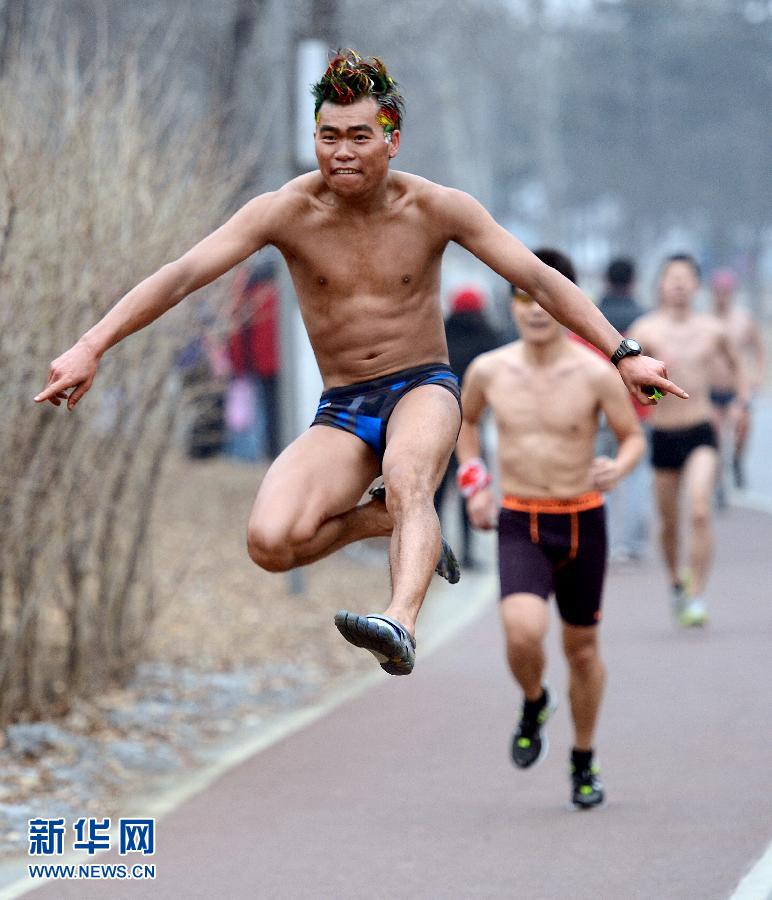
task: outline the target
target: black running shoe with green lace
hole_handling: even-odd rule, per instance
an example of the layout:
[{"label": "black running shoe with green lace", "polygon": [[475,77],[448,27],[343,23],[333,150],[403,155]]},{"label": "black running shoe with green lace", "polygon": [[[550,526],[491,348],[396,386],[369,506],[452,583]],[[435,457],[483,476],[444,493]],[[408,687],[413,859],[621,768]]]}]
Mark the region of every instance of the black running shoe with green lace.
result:
[{"label": "black running shoe with green lace", "polygon": [[524,702],[519,725],[512,738],[511,755],[514,765],[520,768],[528,768],[540,761],[547,755],[549,744],[546,734],[542,734],[542,729],[556,708],[557,704],[553,699],[549,690],[545,685],[542,704]]},{"label": "black running shoe with green lace", "polygon": [[599,776],[599,766],[593,762],[590,766],[578,770],[573,764],[571,768],[572,790],[572,804],[579,809],[590,809],[603,803],[604,799],[604,792],[602,783]]}]

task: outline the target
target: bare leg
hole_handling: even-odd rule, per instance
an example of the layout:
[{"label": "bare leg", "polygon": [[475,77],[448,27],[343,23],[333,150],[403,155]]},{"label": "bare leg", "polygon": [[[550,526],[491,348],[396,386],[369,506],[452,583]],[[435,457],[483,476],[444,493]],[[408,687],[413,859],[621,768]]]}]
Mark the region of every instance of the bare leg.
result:
[{"label": "bare leg", "polygon": [[544,644],[549,619],[547,603],[540,597],[532,594],[520,593],[507,596],[501,601],[500,610],[505,635],[507,659],[511,671],[515,679],[521,687],[527,700],[536,701],[541,697],[543,680],[546,663]]},{"label": "bare leg", "polygon": [[260,566],[270,571],[282,571],[320,558],[348,543],[366,537],[389,533],[390,525],[383,503],[368,503],[361,507],[356,505],[367,487],[378,473],[378,463],[372,451],[357,437],[341,430],[323,426],[313,426],[283,451],[268,471],[260,487],[250,518],[248,532],[248,547],[251,558]]},{"label": "bare leg", "polygon": [[718,508],[722,509],[726,507],[728,501],[727,468],[732,446],[734,442],[733,426],[728,407],[724,406],[714,405],[712,409],[713,415],[712,423],[718,445],[718,457],[715,484],[715,496]]},{"label": "bare leg", "polygon": [[744,466],[743,461],[751,427],[751,412],[743,413],[737,423],[733,422],[734,444],[734,451],[732,461],[735,483],[736,488],[745,488]]},{"label": "bare leg", "polygon": [[327,556],[349,544],[366,538],[377,537],[385,537],[391,535],[393,528],[392,519],[383,501],[373,500],[323,522],[312,539],[293,547],[295,566],[307,565]]},{"label": "bare leg", "polygon": [[660,537],[662,552],[672,583],[676,584],[679,580],[678,565],[679,549],[678,545],[679,537],[678,531],[679,527],[678,512],[680,481],[681,472],[674,470],[660,469],[655,471],[655,489],[660,518]]},{"label": "bare leg", "polygon": [[569,668],[569,695],[575,731],[575,749],[580,750],[592,750],[596,726],[606,681],[606,668],[600,656],[597,626],[582,627],[563,624],[563,645]]},{"label": "bare leg", "polygon": [[718,454],[712,447],[702,446],[697,448],[689,455],[684,468],[684,477],[686,489],[687,512],[689,519],[689,560],[693,578],[693,594],[700,597],[704,592],[713,556],[712,499],[718,467]]},{"label": "bare leg", "polygon": [[383,472],[386,489],[386,504],[394,524],[390,547],[390,562],[392,581],[392,599],[386,614],[402,623],[412,635],[415,631],[415,623],[435,568],[440,551],[440,523],[432,500],[443,475],[458,432],[460,413],[457,401],[447,390],[438,386],[426,385],[415,389],[402,398],[391,417],[387,434],[387,447],[383,462]]}]

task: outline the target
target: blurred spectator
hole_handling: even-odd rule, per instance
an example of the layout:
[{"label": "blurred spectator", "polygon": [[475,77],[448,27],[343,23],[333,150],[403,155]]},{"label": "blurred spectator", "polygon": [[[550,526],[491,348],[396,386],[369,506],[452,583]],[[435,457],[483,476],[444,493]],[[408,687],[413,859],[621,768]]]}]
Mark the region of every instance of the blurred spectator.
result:
[{"label": "blurred spectator", "polygon": [[[475,357],[502,345],[501,336],[492,327],[485,316],[486,297],[482,289],[473,283],[456,288],[451,294],[449,300],[450,314],[445,323],[450,365],[456,375],[462,380],[468,366]],[[461,565],[467,568],[474,568],[475,562],[472,552],[472,534],[465,504],[457,493],[456,484],[457,463],[455,454],[452,454],[446,473],[435,495],[435,506],[440,513],[447,489],[454,495],[453,502],[458,505],[461,529]]]},{"label": "blurred spectator", "polygon": [[[607,510],[609,529],[609,553],[611,560],[616,562],[637,561],[645,556],[651,515],[651,474],[648,460],[645,455],[635,468],[607,497]],[[625,335],[634,321],[644,314],[644,310],[634,297],[635,277],[635,266],[632,260],[622,257],[611,260],[606,271],[606,290],[599,305],[600,310],[619,332]],[[617,451],[616,439],[604,420],[598,434],[597,451],[599,455],[614,457]],[[651,410],[630,397],[647,438],[648,432],[644,424]]]},{"label": "blurred spectator", "polygon": [[209,458],[223,452],[226,435],[224,416],[226,384],[229,366],[226,354],[214,334],[214,318],[203,305],[195,312],[195,321],[199,331],[177,356],[176,363],[181,372],[183,385],[190,399],[192,415],[186,431],[185,447],[187,455],[193,459]]},{"label": "blurred spectator", "polygon": [[634,296],[635,274],[635,265],[630,259],[621,257],[611,261],[606,271],[606,291],[599,305],[600,310],[612,325],[623,335],[627,332],[633,321],[643,315],[644,309],[639,305]]},{"label": "blurred spectator", "polygon": [[229,387],[226,404],[226,420],[231,436],[231,452],[238,457],[254,460],[266,454],[273,460],[280,451],[278,384],[279,356],[278,318],[279,314],[279,294],[274,263],[262,261],[249,274],[238,277],[234,288],[233,329],[228,341],[228,353],[232,368],[233,379]]},{"label": "blurred spectator", "polygon": [[[765,350],[760,330],[749,311],[735,306],[736,276],[731,269],[721,269],[713,273],[711,280],[711,289],[714,315],[721,321],[725,331],[746,363],[748,380],[752,395],[758,390],[763,381],[765,361]],[[711,382],[711,401],[714,412],[714,419],[722,461],[726,456],[731,458],[735,487],[742,489],[745,485],[743,458],[750,427],[750,409],[739,409],[735,396],[735,375],[723,357],[717,357],[714,361]],[[718,485],[720,506],[722,505],[724,480],[722,464]]]}]

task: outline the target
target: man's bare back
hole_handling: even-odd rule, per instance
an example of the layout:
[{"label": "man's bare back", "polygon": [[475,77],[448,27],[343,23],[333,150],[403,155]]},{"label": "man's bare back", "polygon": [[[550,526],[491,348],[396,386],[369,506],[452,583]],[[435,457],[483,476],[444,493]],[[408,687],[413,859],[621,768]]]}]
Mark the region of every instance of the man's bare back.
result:
[{"label": "man's bare back", "polygon": [[547,365],[535,365],[527,359],[524,344],[518,341],[478,358],[471,376],[483,387],[485,398],[494,416],[499,437],[498,458],[502,493],[525,497],[572,497],[593,489],[591,466],[594,454],[594,443],[601,401],[616,384],[616,372],[593,352],[565,338],[561,342],[560,353]]}]

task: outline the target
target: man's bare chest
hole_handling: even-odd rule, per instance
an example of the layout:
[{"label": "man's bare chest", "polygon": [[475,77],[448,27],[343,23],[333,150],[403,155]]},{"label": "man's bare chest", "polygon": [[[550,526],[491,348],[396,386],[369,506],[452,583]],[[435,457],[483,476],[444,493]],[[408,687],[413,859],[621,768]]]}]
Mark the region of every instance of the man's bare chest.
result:
[{"label": "man's bare chest", "polygon": [[678,326],[670,329],[664,329],[657,336],[651,351],[647,348],[647,352],[653,352],[664,362],[667,367],[677,370],[694,371],[709,365],[716,353],[717,347],[716,335],[713,331],[709,332],[703,329],[685,329]]},{"label": "man's bare chest", "polygon": [[343,222],[327,219],[312,219],[288,238],[281,247],[298,276],[311,288],[340,296],[361,293],[390,294],[396,291],[411,292],[426,275],[434,262],[438,263],[443,249],[436,238],[421,227],[414,216],[405,216],[402,220]]},{"label": "man's bare chest", "polygon": [[574,366],[567,366],[550,374],[537,377],[525,370],[514,367],[500,374],[489,387],[488,399],[500,428],[515,435],[525,436],[535,434],[554,437],[558,439],[569,439],[596,429],[597,405],[595,397],[585,375]]}]

